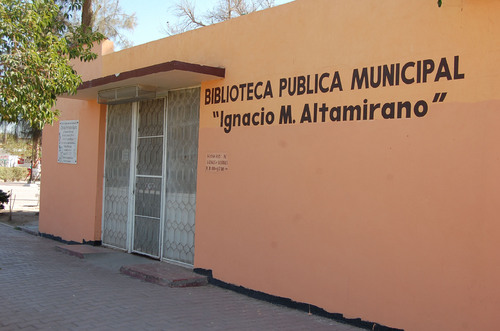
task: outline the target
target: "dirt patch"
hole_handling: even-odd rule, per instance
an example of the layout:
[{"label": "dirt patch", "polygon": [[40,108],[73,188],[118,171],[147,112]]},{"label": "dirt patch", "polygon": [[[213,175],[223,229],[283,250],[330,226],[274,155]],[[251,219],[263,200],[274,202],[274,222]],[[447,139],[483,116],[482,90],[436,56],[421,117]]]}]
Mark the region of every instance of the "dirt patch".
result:
[{"label": "dirt patch", "polygon": [[7,210],[0,210],[0,222],[14,227],[21,226],[38,226],[39,214],[38,212],[30,211],[13,211],[12,214]]}]

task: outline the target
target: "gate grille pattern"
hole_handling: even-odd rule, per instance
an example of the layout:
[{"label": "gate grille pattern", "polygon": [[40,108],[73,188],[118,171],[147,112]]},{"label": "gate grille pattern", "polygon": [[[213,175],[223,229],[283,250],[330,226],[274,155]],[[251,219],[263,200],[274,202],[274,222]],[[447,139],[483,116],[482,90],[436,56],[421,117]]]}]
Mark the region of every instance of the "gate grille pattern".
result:
[{"label": "gate grille pattern", "polygon": [[165,232],[163,252],[164,258],[170,259],[190,264],[194,264],[194,247],[196,192],[196,179],[198,152],[199,104],[200,96],[200,89],[196,88],[169,92],[168,98],[167,121],[168,125],[167,134],[167,170]]},{"label": "gate grille pattern", "polygon": [[163,141],[163,137],[144,137],[139,139],[138,138],[137,157],[137,175],[145,175],[162,176],[162,169]]},{"label": "gate grille pattern", "polygon": [[159,223],[159,219],[149,218],[139,216],[135,216],[134,229],[134,249],[135,251],[148,254],[152,256],[158,257],[159,253],[159,229],[160,231]]},{"label": "gate grille pattern", "polygon": [[[164,234],[163,239],[163,258],[190,264],[194,264],[194,249],[197,165],[200,88],[172,91],[168,93],[166,151],[167,166],[162,164],[164,136],[163,127],[165,113],[163,109],[163,100],[144,101],[139,103],[139,111],[137,132],[136,169],[135,183],[130,183],[130,168],[132,129],[132,104],[109,105],[108,110],[104,206],[103,211],[103,243],[117,247],[127,249],[127,221],[129,217],[129,196],[130,184],[134,185],[135,196],[133,234],[132,250],[155,256],[160,256],[160,231],[162,195],[165,194]],[[166,187],[162,189],[162,176],[166,167]]]},{"label": "gate grille pattern", "polygon": [[138,134],[137,141],[137,152],[135,198],[134,237],[133,249],[139,252],[148,254],[155,257],[160,257],[160,225],[162,193],[163,138],[164,114],[164,99],[139,102]]},{"label": "gate grille pattern", "polygon": [[132,104],[122,104],[108,106],[107,121],[106,152],[105,177],[104,208],[103,209],[103,243],[120,248],[126,249],[128,209],[129,189],[130,163],[131,130],[132,116]]}]

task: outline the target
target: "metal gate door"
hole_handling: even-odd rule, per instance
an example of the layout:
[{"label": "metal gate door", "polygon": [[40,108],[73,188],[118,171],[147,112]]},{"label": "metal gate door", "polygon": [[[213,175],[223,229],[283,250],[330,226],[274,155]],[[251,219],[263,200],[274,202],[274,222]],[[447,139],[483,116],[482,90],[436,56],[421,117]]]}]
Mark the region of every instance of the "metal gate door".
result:
[{"label": "metal gate door", "polygon": [[200,88],[195,88],[168,92],[167,123],[167,161],[166,206],[164,231],[163,258],[192,265],[194,261],[195,209],[196,205],[196,183],[198,151],[199,107],[200,95]]},{"label": "metal gate door", "polygon": [[136,156],[135,189],[135,207],[133,233],[133,251],[160,258],[161,227],[162,227],[161,221],[163,182],[163,157],[164,141],[163,137],[164,127],[164,99],[144,101],[139,103],[137,131]]},{"label": "metal gate door", "polygon": [[111,105],[108,107],[107,118],[105,166],[104,188],[102,242],[107,245],[123,249],[127,249],[127,230],[129,210],[130,184],[130,157],[132,125],[132,104]]},{"label": "metal gate door", "polygon": [[197,167],[200,87],[168,92],[167,99],[160,99],[108,106],[106,144],[105,176],[102,236],[103,244],[155,257],[191,265],[194,261],[195,212],[196,206],[196,179]]}]

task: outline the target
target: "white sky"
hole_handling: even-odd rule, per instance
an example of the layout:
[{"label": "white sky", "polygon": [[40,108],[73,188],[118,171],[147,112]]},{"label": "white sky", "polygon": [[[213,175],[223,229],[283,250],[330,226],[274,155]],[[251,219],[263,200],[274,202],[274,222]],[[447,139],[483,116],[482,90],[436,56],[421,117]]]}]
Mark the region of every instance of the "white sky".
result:
[{"label": "white sky", "polygon": [[[126,31],[125,35],[133,42],[135,46],[155,40],[163,38],[167,36],[162,30],[167,21],[175,22],[176,18],[168,14],[169,12],[177,0],[120,0],[120,5],[125,13],[129,14],[135,12],[137,17],[137,25],[132,33]],[[213,7],[218,0],[192,0],[195,4],[196,11],[202,14],[205,10],[205,9]],[[293,1],[294,0],[275,0],[275,5],[278,5]],[[116,46],[115,44],[115,50],[118,50]]]}]

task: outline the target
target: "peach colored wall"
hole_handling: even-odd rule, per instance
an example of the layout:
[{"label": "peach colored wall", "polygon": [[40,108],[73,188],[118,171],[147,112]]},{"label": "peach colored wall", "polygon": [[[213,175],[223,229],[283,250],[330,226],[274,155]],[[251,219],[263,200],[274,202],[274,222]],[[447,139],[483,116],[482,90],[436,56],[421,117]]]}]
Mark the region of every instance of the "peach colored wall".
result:
[{"label": "peach colored wall", "polygon": [[[317,305],[330,311],[410,330],[494,330],[499,320],[497,311],[500,295],[497,284],[500,273],[498,261],[498,202],[500,179],[496,161],[500,160],[498,122],[500,118],[499,101],[473,104],[452,104],[434,107],[432,116],[422,121],[417,120],[344,123],[335,126],[255,128],[252,137],[240,132],[231,135],[231,141],[214,129],[204,130],[200,140],[200,162],[205,162],[204,154],[210,151],[226,152],[229,160],[229,172],[221,174],[201,172],[198,183],[195,266],[213,269],[215,277],[231,283]],[[472,122],[470,106],[477,107]]]},{"label": "peach colored wall", "polygon": [[113,42],[109,40],[103,40],[100,44],[96,44],[93,48],[93,52],[99,56],[95,60],[88,62],[83,62],[75,59],[72,63],[74,68],[82,78],[82,81],[86,81],[101,77],[103,69],[103,59],[102,55],[106,55],[112,53],[114,48]]},{"label": "peach colored wall", "polygon": [[[500,178],[496,167],[500,158],[498,122],[500,118],[498,93],[499,25],[495,17],[500,9],[499,3],[492,1],[445,1],[441,9],[433,2],[361,1],[355,3],[336,1],[298,1],[278,10],[246,17],[223,31],[228,47],[211,44],[214,53],[221,49],[227,72],[226,80],[202,84],[202,104],[204,89],[244,83],[270,80],[276,94],[281,77],[339,71],[345,91],[202,106],[200,135],[195,266],[214,270],[214,277],[230,283],[316,305],[329,311],[409,330],[494,330],[500,321],[497,311],[500,299],[497,281],[500,277],[497,212]],[[412,101],[425,100],[429,106],[428,114],[423,118],[286,125],[277,125],[281,105],[292,105],[297,122],[305,103],[323,102],[331,106],[361,104],[366,97],[371,102]],[[378,65],[432,59],[438,63],[443,56],[451,62],[458,55],[464,79],[350,91],[352,69]],[[213,112],[238,113],[259,112],[262,107],[276,115],[273,126],[239,127],[225,134]],[[223,173],[205,171],[206,153],[227,153],[230,171]],[[444,103],[431,103],[437,92],[448,92]]]},{"label": "peach colored wall", "polygon": [[105,108],[94,101],[89,102],[76,100],[60,99],[57,106],[65,110],[61,113],[60,120],[79,120],[77,164],[66,164],[57,162],[58,152],[58,144],[59,122],[45,127],[43,134],[43,179],[41,183],[41,198],[39,232],[59,237],[67,241],[81,242],[86,241],[101,241],[101,232],[102,188],[105,121]]},{"label": "peach colored wall", "polygon": [[[492,0],[444,0],[440,9],[434,1],[364,0],[349,2],[338,0],[298,0],[288,4],[180,35],[102,56],[102,76],[173,60],[226,67],[226,78],[202,84],[196,228],[195,267],[212,269],[215,277],[223,281],[318,306],[327,310],[407,330],[495,330],[499,322],[500,291],[497,285],[500,274],[497,211],[500,193],[500,176],[497,169],[500,158],[498,122],[500,118],[499,106],[500,2]],[[426,83],[351,90],[352,70],[373,66],[431,59],[438,63],[444,57],[452,67],[455,56],[459,57],[458,75],[464,73],[464,79],[430,81]],[[382,119],[379,111],[374,120],[318,123],[299,123],[304,104],[326,103],[329,107],[364,103],[373,103],[424,100],[429,107],[426,116],[406,119]],[[279,97],[279,78],[337,72],[342,79],[343,91]],[[270,80],[274,94],[272,98],[204,105],[205,89]],[[216,114],[240,114],[260,112],[262,108],[276,116],[273,125],[237,127],[225,134]],[[229,160],[229,170],[220,174],[205,170],[206,154],[225,153]],[[292,106],[295,124],[278,125],[281,105]],[[444,102],[432,102],[435,94],[447,92]]]}]

